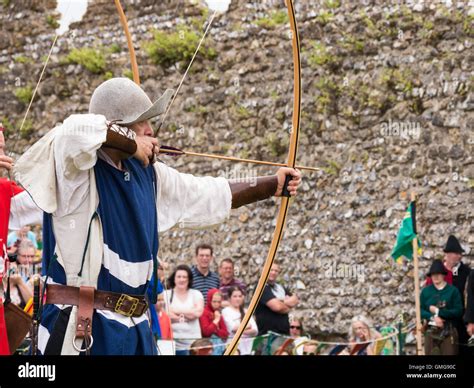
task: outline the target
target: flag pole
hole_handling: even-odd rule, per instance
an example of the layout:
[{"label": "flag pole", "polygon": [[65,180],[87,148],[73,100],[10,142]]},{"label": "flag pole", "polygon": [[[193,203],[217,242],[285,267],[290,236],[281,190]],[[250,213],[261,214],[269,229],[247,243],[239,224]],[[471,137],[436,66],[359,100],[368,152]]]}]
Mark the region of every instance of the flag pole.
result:
[{"label": "flag pole", "polygon": [[[416,320],[416,331],[417,355],[422,355],[424,354],[422,346],[422,342],[421,329],[422,328],[421,321],[420,296],[420,284],[419,273],[418,250],[418,238],[416,233],[416,237],[412,240],[413,252],[414,273],[415,291],[415,298]],[[413,192],[411,192],[411,202],[416,202],[416,194]]]}]

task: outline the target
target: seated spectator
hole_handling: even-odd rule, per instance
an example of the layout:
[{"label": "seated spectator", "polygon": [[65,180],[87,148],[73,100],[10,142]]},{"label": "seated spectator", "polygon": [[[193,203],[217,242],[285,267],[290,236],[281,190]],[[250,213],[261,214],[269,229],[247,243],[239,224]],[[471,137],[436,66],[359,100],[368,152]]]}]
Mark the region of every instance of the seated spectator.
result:
[{"label": "seated spectator", "polygon": [[[236,333],[245,314],[246,310],[244,310],[244,295],[242,291],[239,287],[235,286],[229,289],[229,306],[223,309],[222,314],[227,327],[228,332],[231,337]],[[253,342],[253,337],[257,335],[258,331],[257,325],[252,316],[247,326],[243,333],[238,346],[241,355],[247,355],[251,354]]]},{"label": "seated spectator", "polygon": [[36,250],[38,246],[36,239],[36,235],[31,231],[31,228],[28,224],[27,226],[23,226],[19,231],[14,231],[8,234],[7,242],[7,246],[9,247],[14,245],[18,240],[22,240],[26,239],[30,240],[33,244],[33,245]]},{"label": "seated spectator", "polygon": [[203,356],[209,356],[213,354],[213,345],[211,341],[207,338],[203,338],[195,341],[191,344],[190,351],[190,355]]},{"label": "seated spectator", "polygon": [[242,281],[234,277],[235,273],[234,263],[231,258],[226,258],[221,261],[219,266],[220,284],[220,288],[219,288],[223,298],[222,307],[226,307],[229,305],[228,298],[228,292],[231,286],[238,286],[246,295],[246,284]]},{"label": "seated spectator", "polygon": [[303,345],[302,350],[302,355],[317,355],[317,344],[314,342],[308,341]]},{"label": "seated spectator", "polygon": [[221,313],[221,308],[222,296],[218,289],[209,289],[207,296],[207,302],[200,320],[201,331],[204,338],[209,338],[213,344],[213,355],[222,355],[225,350],[225,342],[228,336],[228,331]]},{"label": "seated spectator", "polygon": [[197,290],[191,288],[193,283],[193,276],[190,268],[186,265],[179,265],[168,279],[168,289],[163,293],[165,302],[172,324],[172,328],[176,346],[176,355],[189,355],[188,349],[193,340],[201,338],[201,331],[199,323],[199,319],[203,312],[204,304],[202,294]]},{"label": "seated spectator", "polygon": [[369,320],[365,316],[359,315],[352,318],[351,325],[349,332],[349,342],[352,343],[349,347],[348,351],[349,355],[374,355],[375,345],[377,339],[381,338],[381,336],[372,326]]},{"label": "seated spectator", "polygon": [[460,293],[456,287],[447,283],[445,278],[448,272],[441,260],[434,260],[427,275],[431,278],[432,284],[423,288],[420,297],[421,318],[429,323],[426,324],[424,348],[425,347],[425,355],[456,355],[458,352],[458,333],[456,328],[458,320],[462,319],[463,309],[462,301]]},{"label": "seated spectator", "polygon": [[291,316],[290,321],[290,335],[293,339],[294,347],[294,353],[297,355],[302,355],[303,351],[303,343],[308,341],[310,338],[304,335],[304,330],[302,320]]}]

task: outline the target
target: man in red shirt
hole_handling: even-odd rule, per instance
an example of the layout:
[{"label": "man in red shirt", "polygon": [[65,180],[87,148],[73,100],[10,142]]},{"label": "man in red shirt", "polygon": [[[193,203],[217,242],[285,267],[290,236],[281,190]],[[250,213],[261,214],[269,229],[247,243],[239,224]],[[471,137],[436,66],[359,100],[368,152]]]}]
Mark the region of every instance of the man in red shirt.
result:
[{"label": "man in red shirt", "polygon": [[[6,178],[0,178],[0,248],[3,257],[4,249],[4,245],[7,245],[8,224],[10,213],[11,198],[15,195],[23,191],[20,187]],[[4,169],[10,171],[13,165],[13,159],[5,155],[4,151],[5,147],[5,141],[3,132],[4,128],[0,126],[0,170]]]},{"label": "man in red shirt", "polygon": [[[6,256],[6,247],[10,209],[11,197],[15,194],[22,190],[14,184],[13,186],[8,179],[0,178],[0,260],[3,260],[0,264],[0,288],[2,283],[2,278],[4,270],[4,256]],[[4,317],[3,302],[2,296],[0,293],[0,355],[8,355],[10,354]],[[5,142],[2,125],[0,127],[0,170],[10,170],[12,167],[13,160],[4,154]]]}]

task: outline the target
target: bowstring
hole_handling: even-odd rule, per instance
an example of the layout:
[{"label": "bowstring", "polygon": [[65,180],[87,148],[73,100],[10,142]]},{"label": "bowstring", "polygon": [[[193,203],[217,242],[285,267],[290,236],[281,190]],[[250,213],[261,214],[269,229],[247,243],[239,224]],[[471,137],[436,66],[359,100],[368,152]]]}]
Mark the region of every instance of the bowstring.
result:
[{"label": "bowstring", "polygon": [[171,107],[175,100],[188,73],[193,63],[208,32],[209,31],[216,14],[217,14],[217,10],[214,11],[210,18],[207,26],[203,35],[200,40],[198,45],[192,57],[182,78],[181,79],[179,84],[170,102],[156,131],[155,132],[155,137],[156,137],[164,122],[169,112]]}]

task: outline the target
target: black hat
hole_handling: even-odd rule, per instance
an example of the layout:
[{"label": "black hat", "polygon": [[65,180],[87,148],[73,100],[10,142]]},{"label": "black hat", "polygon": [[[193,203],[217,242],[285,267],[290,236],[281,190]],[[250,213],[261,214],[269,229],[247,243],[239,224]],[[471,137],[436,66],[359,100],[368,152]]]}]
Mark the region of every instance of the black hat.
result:
[{"label": "black hat", "polygon": [[458,240],[454,235],[450,235],[448,238],[444,251],[446,253],[457,253],[461,254],[465,252],[463,248],[461,246]]},{"label": "black hat", "polygon": [[446,275],[448,273],[443,263],[440,259],[435,259],[437,260],[434,260],[427,275],[427,276],[431,277],[434,274],[442,274]]}]

